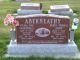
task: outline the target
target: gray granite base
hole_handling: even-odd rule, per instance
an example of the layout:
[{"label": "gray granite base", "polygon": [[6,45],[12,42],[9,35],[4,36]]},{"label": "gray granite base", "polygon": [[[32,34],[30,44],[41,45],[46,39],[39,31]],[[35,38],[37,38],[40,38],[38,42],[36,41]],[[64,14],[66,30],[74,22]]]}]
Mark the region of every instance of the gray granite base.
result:
[{"label": "gray granite base", "polygon": [[17,12],[17,14],[21,15],[25,15],[36,14],[42,14],[42,11],[40,10],[24,10],[18,9]]},{"label": "gray granite base", "polygon": [[15,40],[12,44],[12,40],[11,42],[8,46],[7,55],[5,56],[14,57],[25,57],[34,56],[38,57],[36,56],[45,57],[45,56],[52,57],[66,57],[64,56],[69,57],[71,57],[72,55],[72,57],[77,55],[78,52],[79,54],[79,52],[75,43],[72,41],[70,43],[66,44],[16,44]]}]

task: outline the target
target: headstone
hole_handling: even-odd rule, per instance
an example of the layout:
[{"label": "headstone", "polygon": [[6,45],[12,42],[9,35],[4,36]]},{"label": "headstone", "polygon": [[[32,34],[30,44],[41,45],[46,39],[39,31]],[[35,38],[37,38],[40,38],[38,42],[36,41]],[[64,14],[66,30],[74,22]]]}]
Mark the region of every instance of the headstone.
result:
[{"label": "headstone", "polygon": [[17,14],[25,15],[36,14],[42,14],[42,9],[41,11],[42,7],[42,4],[40,3],[21,3],[20,9],[17,10]]},{"label": "headstone", "polygon": [[68,6],[70,5],[52,5],[54,6],[50,6],[49,14],[52,14],[63,15],[73,16],[73,10]]},{"label": "headstone", "polygon": [[8,44],[7,56],[12,57],[24,57],[35,56],[42,57],[46,56],[51,57],[68,57],[72,58],[71,57],[73,58],[78,52],[77,46],[72,39],[72,41],[69,40],[69,26],[70,26],[69,22],[70,20],[68,16],[62,16],[47,14],[37,14],[35,15],[19,16],[16,17],[16,20],[19,21],[19,26],[16,27],[16,41],[12,41],[11,39],[9,46]]},{"label": "headstone", "polygon": [[16,0],[16,2],[27,2],[32,0]]},{"label": "headstone", "polygon": [[21,3],[21,9],[28,10],[38,10],[42,9],[42,7],[40,3]]},{"label": "headstone", "polygon": [[41,44],[49,44],[58,43],[56,44],[60,43],[65,44],[63,43],[68,43],[69,33],[69,18],[67,17],[61,17],[55,16],[45,15],[41,14],[43,15],[35,15],[31,16],[27,17],[29,16],[21,17],[17,17],[16,21],[17,20],[18,20],[20,25],[16,28],[17,36],[17,43],[20,44],[18,43],[23,44],[25,43],[26,44],[38,44],[36,43]]},{"label": "headstone", "polygon": [[50,6],[50,9],[53,11],[69,11],[70,7],[67,5],[52,5],[54,6]]}]

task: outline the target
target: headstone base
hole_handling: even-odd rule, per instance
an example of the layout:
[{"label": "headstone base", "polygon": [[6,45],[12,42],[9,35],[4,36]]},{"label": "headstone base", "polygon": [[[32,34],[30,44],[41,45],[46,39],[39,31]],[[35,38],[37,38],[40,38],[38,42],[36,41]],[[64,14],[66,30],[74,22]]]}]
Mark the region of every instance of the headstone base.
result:
[{"label": "headstone base", "polygon": [[78,48],[77,50],[77,46],[74,42],[74,41],[69,42],[71,43],[65,44],[16,44],[15,40],[13,43],[12,40],[8,46],[8,48],[6,56],[11,57],[25,57],[34,56],[38,57],[36,56],[45,57],[45,56],[52,57],[70,57],[70,58],[77,55],[78,52],[79,54]]},{"label": "headstone base", "polygon": [[40,10],[24,10],[18,9],[17,12],[17,14],[24,15],[36,14],[42,14],[42,11]]}]

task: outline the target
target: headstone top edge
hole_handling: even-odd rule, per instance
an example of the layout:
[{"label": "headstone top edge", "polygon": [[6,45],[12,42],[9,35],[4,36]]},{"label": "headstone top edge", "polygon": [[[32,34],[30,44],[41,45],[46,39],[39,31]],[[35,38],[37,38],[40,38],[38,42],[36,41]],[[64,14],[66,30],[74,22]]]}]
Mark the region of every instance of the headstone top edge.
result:
[{"label": "headstone top edge", "polygon": [[21,6],[40,6],[40,3],[21,3]]},{"label": "headstone top edge", "polygon": [[[68,4],[64,5],[51,5],[50,8],[53,9],[70,9],[70,8]],[[59,8],[56,8],[57,7]]]},{"label": "headstone top edge", "polygon": [[16,18],[23,18],[34,17],[45,17],[45,16],[49,17],[53,17],[58,18],[56,17],[61,18],[70,19],[70,17],[68,16],[63,16],[50,14],[35,14],[33,15],[28,15],[20,16],[16,16]]}]

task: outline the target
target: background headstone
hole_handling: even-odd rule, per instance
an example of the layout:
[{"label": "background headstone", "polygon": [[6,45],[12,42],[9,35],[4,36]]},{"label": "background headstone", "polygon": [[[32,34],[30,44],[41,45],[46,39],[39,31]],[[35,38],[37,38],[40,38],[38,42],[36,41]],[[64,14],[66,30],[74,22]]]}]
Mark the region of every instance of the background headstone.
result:
[{"label": "background headstone", "polygon": [[16,0],[16,2],[27,2],[32,0]]},{"label": "background headstone", "polygon": [[64,15],[73,16],[73,10],[68,6],[70,5],[54,5],[50,6],[49,14],[53,14],[60,15]]},{"label": "background headstone", "polygon": [[67,5],[52,5],[54,6],[50,6],[50,9],[54,11],[69,11],[70,7]]},{"label": "background headstone", "polygon": [[41,11],[42,7],[42,4],[40,3],[21,3],[20,9],[17,9],[17,14],[27,15],[34,14],[42,14],[42,9]]},{"label": "background headstone", "polygon": [[21,9],[28,10],[38,10],[42,9],[41,3],[21,3]]}]

